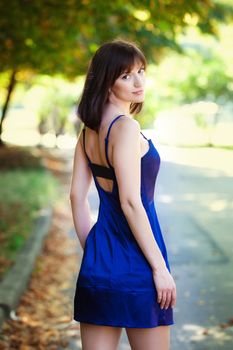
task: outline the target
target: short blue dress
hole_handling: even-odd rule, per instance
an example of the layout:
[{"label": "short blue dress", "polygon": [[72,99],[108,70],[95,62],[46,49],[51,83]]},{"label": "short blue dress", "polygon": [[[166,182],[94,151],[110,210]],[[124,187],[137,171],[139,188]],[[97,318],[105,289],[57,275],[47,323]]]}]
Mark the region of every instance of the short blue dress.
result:
[{"label": "short blue dress", "polygon": [[[152,274],[152,269],[135,239],[120,205],[118,187],[114,169],[109,162],[108,153],[108,141],[111,128],[114,122],[123,115],[118,115],[110,124],[105,141],[105,154],[109,167],[102,166],[91,162],[85,150],[85,127],[83,133],[83,140],[84,148],[100,199],[98,217],[87,236],[79,273],[77,279],[74,300],[74,320],[99,325],[132,328],[149,328],[164,325],[173,325],[173,308],[161,309],[157,301],[157,294]],[[151,139],[148,139],[141,133],[150,145],[146,154],[141,157],[141,199],[146,212],[156,241],[164,258],[167,268],[170,270],[166,249],[154,205],[154,192],[155,184],[160,165],[160,157]],[[102,177],[113,180],[113,187],[111,192],[103,189],[99,184],[96,177]]]}]

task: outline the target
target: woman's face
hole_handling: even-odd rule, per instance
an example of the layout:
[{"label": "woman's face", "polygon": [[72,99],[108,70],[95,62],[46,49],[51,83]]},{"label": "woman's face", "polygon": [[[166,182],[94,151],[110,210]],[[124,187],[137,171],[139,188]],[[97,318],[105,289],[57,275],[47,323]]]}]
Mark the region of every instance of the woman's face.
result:
[{"label": "woman's face", "polygon": [[114,94],[116,99],[123,101],[127,103],[140,103],[144,101],[145,93],[145,67],[141,62],[137,62],[134,66],[130,72],[124,72],[119,76],[110,90]]}]

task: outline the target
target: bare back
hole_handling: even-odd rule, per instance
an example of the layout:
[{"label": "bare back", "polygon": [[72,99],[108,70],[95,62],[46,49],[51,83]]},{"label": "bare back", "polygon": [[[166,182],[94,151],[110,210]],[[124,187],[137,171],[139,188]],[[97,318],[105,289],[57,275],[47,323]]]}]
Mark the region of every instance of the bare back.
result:
[{"label": "bare back", "polygon": [[[121,135],[117,131],[117,124],[125,122],[125,118],[131,118],[124,115],[122,117],[115,121],[113,125],[110,124],[116,118],[113,118],[109,121],[102,122],[98,134],[93,130],[85,126],[85,134],[82,138],[82,146],[86,153],[91,163],[101,166],[105,168],[110,168],[106,158],[105,146],[106,138],[108,131],[110,131],[108,139],[107,152],[109,161],[111,166],[114,167],[112,159],[114,143],[120,142]],[[106,191],[111,192],[113,187],[113,180],[105,177],[100,176],[96,176],[98,182],[100,186]],[[141,157],[143,157],[147,152],[149,148],[148,142],[143,135],[141,138]]]}]

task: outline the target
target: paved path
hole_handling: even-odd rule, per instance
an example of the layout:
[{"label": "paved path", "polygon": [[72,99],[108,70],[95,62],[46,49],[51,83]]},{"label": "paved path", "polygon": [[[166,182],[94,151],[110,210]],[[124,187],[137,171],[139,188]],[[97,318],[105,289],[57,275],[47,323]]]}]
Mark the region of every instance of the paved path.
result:
[{"label": "paved path", "polygon": [[233,327],[226,323],[233,318],[232,296],[233,292],[232,270],[233,264],[233,243],[232,226],[233,190],[232,182],[233,170],[233,152],[221,150],[207,149],[177,149],[161,148],[160,153],[164,160],[159,173],[157,192],[157,205],[161,224],[168,247],[173,273],[176,279],[179,297],[175,312],[176,326],[172,328],[172,350],[180,349],[184,350],[195,349],[222,349],[229,350],[233,348]]},{"label": "paved path", "polygon": [[[232,223],[233,195],[232,177],[233,173],[233,151],[206,149],[182,149],[171,147],[164,147],[157,145],[162,161],[159,175],[157,180],[155,197],[156,209],[167,246],[172,272],[176,280],[178,292],[178,299],[174,314],[176,324],[172,327],[171,350],[202,350],[209,349],[216,350],[220,349],[229,350],[233,348],[233,309],[232,305],[233,285],[232,273],[233,263],[233,227]],[[96,218],[98,209],[98,199],[96,190],[93,183],[89,196],[94,220]],[[123,331],[119,350],[125,350],[130,349],[125,333]],[[70,342],[70,349],[81,349],[80,339]],[[73,232],[69,232],[70,236],[77,240]]]}]

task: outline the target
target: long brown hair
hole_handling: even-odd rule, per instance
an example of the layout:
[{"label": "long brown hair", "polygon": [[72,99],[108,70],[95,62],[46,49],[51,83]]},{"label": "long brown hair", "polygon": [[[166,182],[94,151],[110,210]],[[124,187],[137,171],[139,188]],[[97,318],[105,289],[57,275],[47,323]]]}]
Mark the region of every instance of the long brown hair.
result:
[{"label": "long brown hair", "polygon": [[[98,133],[104,107],[104,106],[108,100],[109,89],[113,86],[116,80],[123,72],[131,70],[136,61],[141,61],[145,68],[147,64],[145,56],[135,43],[122,40],[113,40],[115,41],[108,42],[99,47],[95,53],[89,65],[83,90],[79,104],[78,103],[77,113],[79,117],[86,126],[94,130]],[[142,107],[143,103],[131,103],[130,108],[130,113],[138,114]]]}]

